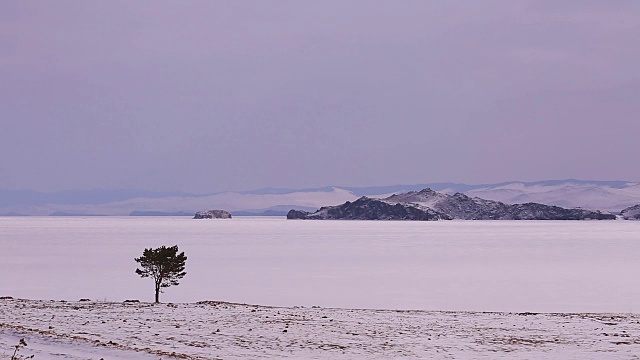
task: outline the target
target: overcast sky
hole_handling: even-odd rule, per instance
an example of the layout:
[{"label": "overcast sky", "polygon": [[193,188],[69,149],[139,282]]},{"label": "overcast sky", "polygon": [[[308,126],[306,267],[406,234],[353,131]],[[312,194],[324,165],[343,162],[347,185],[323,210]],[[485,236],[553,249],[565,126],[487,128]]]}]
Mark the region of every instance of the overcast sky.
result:
[{"label": "overcast sky", "polygon": [[207,192],[273,187],[358,186],[422,183],[444,181],[471,183],[572,178],[640,181],[640,1],[453,1],[325,1],[4,1],[0,2],[0,188],[51,191],[67,189],[121,188]]}]

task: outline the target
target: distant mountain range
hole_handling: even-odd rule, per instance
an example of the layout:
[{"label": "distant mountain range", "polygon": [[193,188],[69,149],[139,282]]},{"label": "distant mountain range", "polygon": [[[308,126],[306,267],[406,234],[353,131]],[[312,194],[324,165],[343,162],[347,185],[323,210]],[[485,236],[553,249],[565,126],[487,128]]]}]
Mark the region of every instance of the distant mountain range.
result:
[{"label": "distant mountain range", "polygon": [[[438,192],[426,188],[418,192],[414,191],[392,195],[381,199],[371,198],[364,196],[353,202],[346,202],[340,205],[323,207],[315,212],[309,212],[291,209],[287,215],[287,219],[320,220],[420,220],[425,221],[458,219],[463,220],[609,220],[615,220],[616,216],[606,212],[576,208],[568,209],[556,206],[533,203],[514,204],[510,205],[497,201],[472,197],[458,192],[452,195]],[[630,208],[625,211],[630,212],[634,208]]]},{"label": "distant mountain range", "polygon": [[512,204],[532,202],[569,208],[580,207],[588,209],[598,209],[617,213],[626,208],[640,203],[640,183],[624,181],[589,181],[568,179],[533,182],[509,182],[473,185],[454,183],[433,183],[369,187],[345,187],[333,186],[303,189],[269,188],[250,191],[197,194],[178,192],[156,192],[132,190],[95,190],[67,191],[47,193],[27,190],[13,191],[0,189],[0,216],[41,215],[64,215],[87,216],[96,214],[125,216],[132,215],[193,215],[196,211],[210,209],[226,209],[234,215],[283,215],[291,208],[308,211],[322,207],[341,204],[347,201],[354,201],[363,196],[377,198],[429,188],[445,194],[463,193],[470,196]]}]

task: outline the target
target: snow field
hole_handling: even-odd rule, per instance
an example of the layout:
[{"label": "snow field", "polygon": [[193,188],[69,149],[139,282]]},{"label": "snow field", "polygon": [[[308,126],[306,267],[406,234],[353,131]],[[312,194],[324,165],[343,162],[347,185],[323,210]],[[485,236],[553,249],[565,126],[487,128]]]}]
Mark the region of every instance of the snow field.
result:
[{"label": "snow field", "polygon": [[366,310],[308,307],[271,307],[210,301],[196,303],[170,304],[93,302],[75,302],[5,299],[0,301],[0,347],[8,352],[21,336],[30,344],[21,354],[35,354],[37,359],[84,359],[89,358],[120,359],[182,358],[189,359],[245,359],[274,358],[319,359],[387,359],[392,358],[443,359],[637,359],[640,352],[640,314],[592,314],[586,313],[558,314]]}]

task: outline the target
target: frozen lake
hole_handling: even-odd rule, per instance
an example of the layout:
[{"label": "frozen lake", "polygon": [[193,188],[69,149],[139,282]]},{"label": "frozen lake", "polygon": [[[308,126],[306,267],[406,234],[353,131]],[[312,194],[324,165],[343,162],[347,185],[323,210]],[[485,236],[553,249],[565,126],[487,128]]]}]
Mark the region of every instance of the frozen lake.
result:
[{"label": "frozen lake", "polygon": [[0,295],[34,299],[77,300],[81,298],[115,301],[134,299],[153,301],[153,280],[139,278],[134,272],[137,265],[132,258],[141,256],[143,248],[177,244],[188,255],[187,274],[178,287],[169,287],[161,297],[162,302],[192,302],[202,300],[217,300],[268,305],[401,309],[555,312],[640,312],[640,221],[455,221],[421,222],[379,221],[296,221],[279,218],[235,218],[231,220],[194,220],[184,217],[17,217],[0,219]]}]

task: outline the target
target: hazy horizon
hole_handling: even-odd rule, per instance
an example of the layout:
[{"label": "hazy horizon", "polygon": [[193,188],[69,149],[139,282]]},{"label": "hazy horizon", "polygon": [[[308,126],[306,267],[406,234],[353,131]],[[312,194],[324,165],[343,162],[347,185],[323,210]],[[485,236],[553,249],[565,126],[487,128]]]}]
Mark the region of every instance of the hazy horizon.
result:
[{"label": "hazy horizon", "polygon": [[640,3],[632,1],[506,1],[463,2],[441,1],[263,1],[259,2],[189,1],[29,2],[10,0],[0,3],[0,147],[0,189],[27,189],[46,192],[77,189],[136,189],[208,193],[266,188],[312,188],[326,186],[375,186],[445,182],[472,184],[571,178],[591,180],[640,179],[640,168],[634,165],[639,148],[640,64]]},{"label": "hazy horizon", "polygon": [[0,188],[0,191],[13,191],[17,192],[24,191],[54,194],[67,192],[71,193],[80,192],[128,192],[137,193],[160,194],[209,195],[229,192],[234,193],[251,193],[269,190],[298,191],[326,189],[324,188],[357,189],[399,187],[405,186],[407,187],[438,184],[446,184],[477,187],[478,186],[490,186],[494,185],[516,183],[531,184],[557,182],[598,183],[640,183],[638,180],[622,180],[618,179],[608,180],[597,179],[591,180],[569,178],[565,179],[546,179],[534,181],[510,180],[491,183],[479,183],[447,182],[449,181],[437,182],[403,183],[391,184],[376,184],[367,186],[349,185],[341,185],[331,184],[314,187],[288,187],[268,186],[245,189],[224,189],[214,192],[193,192],[174,190],[151,190],[143,188],[88,188],[66,189],[51,191],[43,191],[32,189],[23,188],[15,189]]}]

